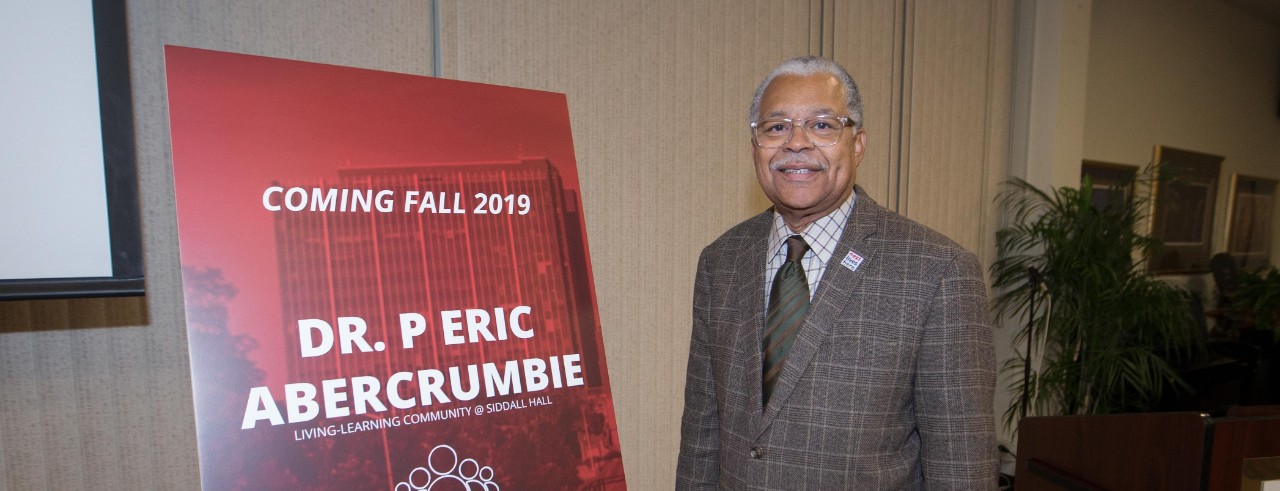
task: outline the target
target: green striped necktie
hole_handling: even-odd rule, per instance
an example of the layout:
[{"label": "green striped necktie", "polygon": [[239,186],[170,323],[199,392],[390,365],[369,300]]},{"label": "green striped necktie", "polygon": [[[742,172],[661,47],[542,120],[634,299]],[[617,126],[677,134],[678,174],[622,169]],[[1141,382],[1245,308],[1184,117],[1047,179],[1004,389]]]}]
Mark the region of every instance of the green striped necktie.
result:
[{"label": "green striped necktie", "polygon": [[767,404],[797,333],[810,307],[810,300],[808,282],[801,259],[809,248],[801,235],[793,235],[787,238],[788,251],[786,260],[779,269],[774,279],[770,295],[766,320],[763,353],[763,404]]}]

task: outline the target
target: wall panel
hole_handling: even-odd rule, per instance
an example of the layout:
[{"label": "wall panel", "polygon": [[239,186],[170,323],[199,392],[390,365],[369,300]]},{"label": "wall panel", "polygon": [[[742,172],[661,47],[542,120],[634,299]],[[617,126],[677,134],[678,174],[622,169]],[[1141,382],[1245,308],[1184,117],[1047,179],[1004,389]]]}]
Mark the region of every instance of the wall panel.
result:
[{"label": "wall panel", "polygon": [[731,225],[769,206],[757,187],[751,164],[746,110],[756,83],[771,66],[790,56],[805,54],[821,34],[808,26],[822,15],[817,1],[597,2],[559,1],[520,4],[468,1],[442,1],[442,73],[444,77],[557,91],[568,95],[597,291],[629,486],[633,489],[668,489],[673,481],[689,334],[693,275],[699,250]]},{"label": "wall panel", "polygon": [[858,175],[859,182],[878,202],[940,231],[980,254],[987,248],[989,227],[982,224],[990,208],[992,178],[1004,175],[1008,89],[991,90],[1008,86],[1010,57],[1012,2],[1003,0],[952,2],[932,0],[908,0],[900,2],[836,2],[833,56],[847,66],[858,80],[866,105],[869,149]]},{"label": "wall panel", "polygon": [[[992,94],[989,90],[996,78],[1008,78],[1008,70],[993,71],[992,66],[1006,66],[1008,61],[993,57],[992,44],[1009,28],[994,23],[1000,18],[1000,2],[966,2],[920,1],[915,4],[908,22],[913,24],[913,42],[907,60],[912,65],[906,109],[910,130],[904,138],[903,181],[899,184],[907,197],[900,212],[931,226],[972,250],[981,252],[991,241],[989,229],[978,225],[989,208],[993,194],[989,190],[989,176],[1004,172],[1004,159],[990,159],[989,146],[1004,148],[1004,141],[995,141],[990,133],[995,128],[1003,127],[1006,115],[991,113],[991,107],[1004,107],[996,98],[1008,98],[1008,94]],[[993,117],[1001,123],[993,126]]]},{"label": "wall panel", "polygon": [[831,53],[822,53],[836,60],[848,69],[858,85],[864,108],[864,130],[867,134],[867,150],[857,174],[857,181],[875,202],[892,209],[897,209],[899,175],[898,170],[899,155],[898,143],[901,139],[902,125],[900,111],[904,73],[901,61],[904,2],[868,1],[834,2],[832,10],[833,24]]}]

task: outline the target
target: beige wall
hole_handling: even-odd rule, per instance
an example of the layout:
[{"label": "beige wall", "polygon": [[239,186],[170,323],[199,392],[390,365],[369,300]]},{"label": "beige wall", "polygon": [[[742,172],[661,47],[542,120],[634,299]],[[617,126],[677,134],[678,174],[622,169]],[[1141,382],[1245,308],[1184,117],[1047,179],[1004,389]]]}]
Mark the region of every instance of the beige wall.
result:
[{"label": "beige wall", "polygon": [[[1280,28],[1230,6],[1207,0],[1168,0],[1156,2],[1094,2],[1090,36],[1083,148],[1084,158],[1140,166],[1151,162],[1155,144],[1224,156],[1217,193],[1211,253],[1225,251],[1229,187],[1234,173],[1280,180],[1280,117],[1277,113],[1280,81]],[[1214,286],[1207,274],[1171,278],[1210,295]],[[1280,258],[1280,235],[1272,235],[1272,262]],[[1280,222],[1273,224],[1273,234],[1280,233]]]},{"label": "beige wall", "polygon": [[161,45],[173,44],[419,74],[563,92],[568,96],[603,328],[630,488],[667,489],[673,478],[689,331],[691,283],[698,250],[728,227],[768,205],[755,187],[744,124],[750,95],[763,71],[787,56],[810,53],[832,56],[850,66],[866,97],[870,150],[858,177],[875,200],[946,232],[990,261],[995,220],[991,219],[991,189],[1005,177],[1012,48],[1013,0],[793,1],[554,1],[522,3],[469,0],[362,2],[140,0],[129,3],[148,289],[147,298],[0,303],[0,491],[35,489],[189,489],[199,482],[169,158]]}]

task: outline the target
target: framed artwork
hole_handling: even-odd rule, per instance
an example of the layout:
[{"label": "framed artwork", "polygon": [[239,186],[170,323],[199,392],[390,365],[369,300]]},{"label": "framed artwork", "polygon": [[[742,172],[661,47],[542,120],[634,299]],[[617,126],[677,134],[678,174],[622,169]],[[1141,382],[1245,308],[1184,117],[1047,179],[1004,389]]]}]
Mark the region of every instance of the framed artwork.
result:
[{"label": "framed artwork", "polygon": [[1276,180],[1233,174],[1228,206],[1229,216],[1227,227],[1227,251],[1243,269],[1250,270],[1269,265],[1269,254],[1271,246],[1271,226],[1273,219],[1277,184]]},{"label": "framed artwork", "polygon": [[1120,205],[1133,191],[1133,184],[1138,170],[1138,166],[1089,160],[1083,160],[1081,170],[1081,182],[1088,178],[1092,184],[1092,190],[1089,202],[1096,208],[1101,209],[1114,205]]},{"label": "framed artwork", "polygon": [[1214,209],[1220,170],[1223,157],[1163,146],[1155,146],[1153,161],[1158,164],[1158,178],[1153,188],[1153,212],[1151,216],[1151,235],[1165,245],[1147,264],[1153,273],[1160,274],[1208,272],[1212,240]]}]

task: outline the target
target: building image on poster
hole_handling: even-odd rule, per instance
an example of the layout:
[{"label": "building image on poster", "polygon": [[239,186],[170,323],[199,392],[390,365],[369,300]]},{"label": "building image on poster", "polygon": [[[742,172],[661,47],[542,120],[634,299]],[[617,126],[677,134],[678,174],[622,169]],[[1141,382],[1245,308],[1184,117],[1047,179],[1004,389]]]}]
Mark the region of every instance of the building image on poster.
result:
[{"label": "building image on poster", "polygon": [[374,489],[409,490],[626,489],[595,298],[565,97],[560,94],[169,46],[166,55],[177,211],[203,489]]}]

